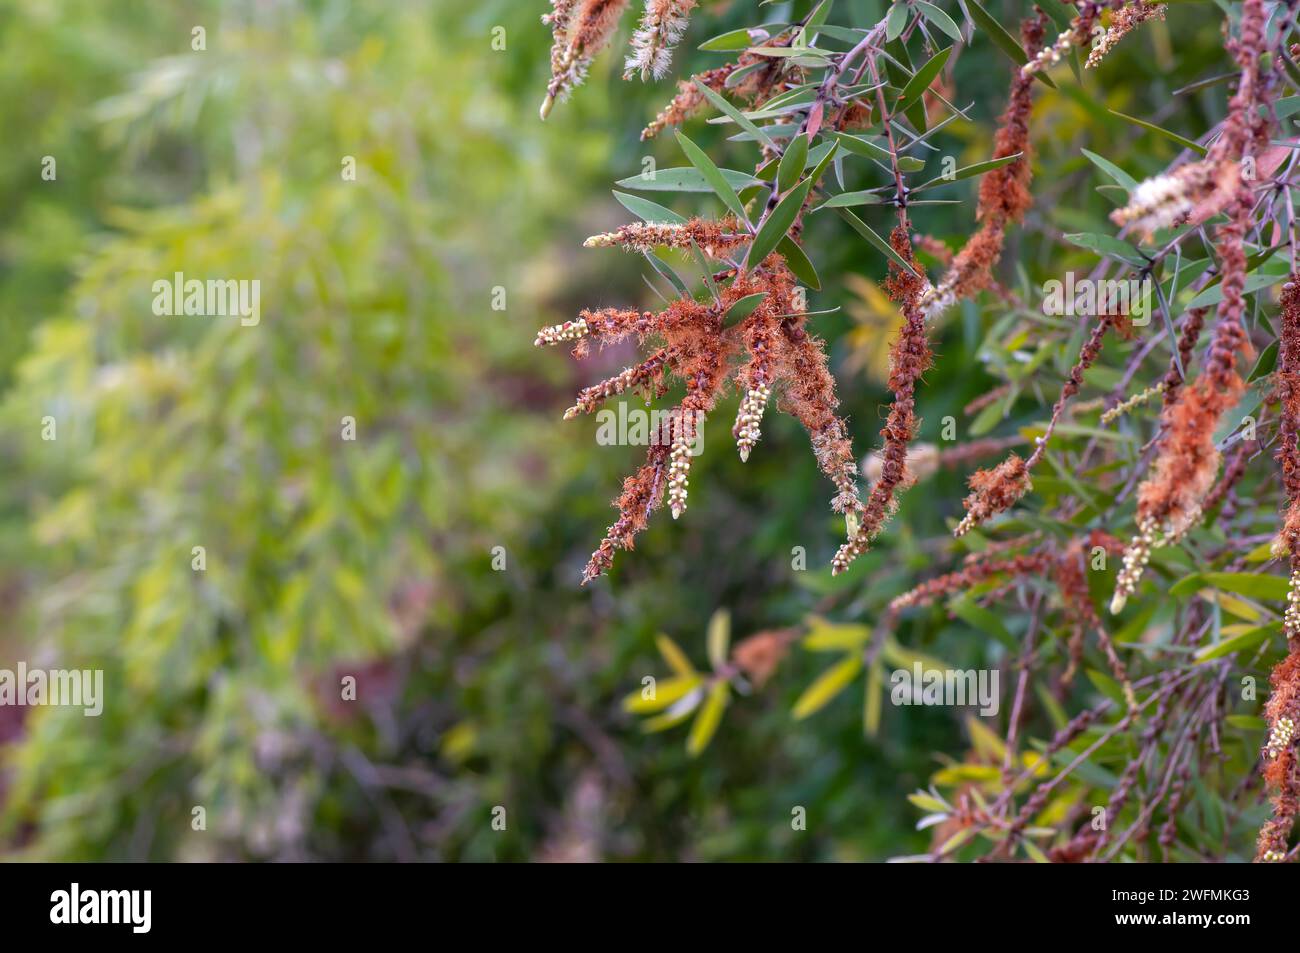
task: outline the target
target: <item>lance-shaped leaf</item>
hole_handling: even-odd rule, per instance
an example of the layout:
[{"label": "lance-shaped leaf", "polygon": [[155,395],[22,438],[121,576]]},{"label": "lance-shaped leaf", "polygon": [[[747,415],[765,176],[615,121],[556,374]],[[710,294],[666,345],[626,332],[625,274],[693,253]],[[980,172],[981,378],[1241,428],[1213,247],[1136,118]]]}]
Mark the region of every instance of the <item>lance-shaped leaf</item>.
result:
[{"label": "lance-shaped leaf", "polygon": [[961,29],[950,16],[937,6],[924,0],[916,0],[916,5],[927,20],[956,41],[962,41]]},{"label": "lance-shaped leaf", "polygon": [[733,303],[724,316],[724,326],[731,326],[737,324],[752,313],[766,296],[769,292],[759,292],[741,298]]},{"label": "lance-shaped leaf", "polygon": [[643,198],[614,190],[612,194],[625,208],[645,221],[651,223],[684,224],[688,219],[661,205]]},{"label": "lance-shaped leaf", "polygon": [[768,215],[759,228],[749,248],[745,261],[745,268],[758,266],[770,252],[774,250],[793,224],[811,188],[813,179],[809,177],[788,193]]},{"label": "lance-shaped leaf", "polygon": [[[615,184],[621,187],[641,191],[662,191],[707,193],[715,190],[712,184],[697,168],[680,167],[656,170],[651,174],[639,174],[618,180]],[[757,180],[750,174],[728,169],[717,169],[718,173],[731,189],[737,190],[756,184]]]},{"label": "lance-shaped leaf", "polygon": [[1108,110],[1111,114],[1128,122],[1156,133],[1183,147],[1188,149],[1203,157],[1207,154],[1207,149],[1193,141],[1145,120],[1116,111],[1112,109]]},{"label": "lance-shaped leaf", "polygon": [[708,659],[715,670],[720,670],[726,665],[730,640],[730,618],[729,611],[723,607],[714,612],[709,621],[706,640]]},{"label": "lance-shaped leaf", "polygon": [[882,196],[876,193],[867,191],[854,191],[850,192],[844,192],[833,195],[815,209],[850,207],[864,205],[877,205],[885,202]]},{"label": "lance-shaped leaf", "polygon": [[676,135],[678,142],[691,164],[702,174],[713,190],[728,208],[743,222],[748,223],[748,219],[734,187],[730,184],[710,158],[690,139],[678,131]]},{"label": "lance-shaped leaf", "polygon": [[1081,153],[1095,165],[1128,191],[1133,191],[1138,185],[1137,181],[1122,169],[1111,161],[1086,149],[1080,149]]},{"label": "lance-shaped leaf", "polygon": [[1114,257],[1131,264],[1141,266],[1147,260],[1132,246],[1124,241],[1109,235],[1093,233],[1073,233],[1063,236],[1072,243],[1102,255]]},{"label": "lance-shaped leaf", "polygon": [[797,242],[787,235],[778,243],[777,248],[785,260],[791,272],[803,283],[813,290],[821,290],[820,280],[814,265]]},{"label": "lance-shaped leaf", "polygon": [[692,676],[696,674],[696,670],[685,653],[668,635],[660,633],[656,637],[656,645],[661,655],[673,670],[683,676]]},{"label": "lance-shaped leaf", "polygon": [[951,53],[952,48],[950,47],[937,53],[913,74],[904,87],[894,108],[895,113],[906,111],[912,104],[918,101],[944,67]]},{"label": "lance-shaped leaf", "polygon": [[821,709],[853,681],[862,670],[863,660],[860,653],[854,652],[826,670],[814,680],[796,701],[792,711],[793,717],[798,721],[810,716]]},{"label": "lance-shaped leaf", "polygon": [[918,274],[905,260],[901,258],[887,242],[868,225],[853,213],[843,208],[836,208],[837,213],[848,222],[859,234],[901,268],[914,275]]},{"label": "lance-shaped leaf", "polygon": [[667,281],[682,298],[690,297],[689,288],[687,284],[676,271],[653,252],[648,251],[643,254],[657,273]]},{"label": "lance-shaped leaf", "polygon": [[910,11],[906,3],[897,2],[890,9],[886,18],[886,41],[892,41],[901,35],[908,23]]},{"label": "lance-shaped leaf", "polygon": [[887,163],[891,161],[890,153],[885,149],[865,139],[842,133],[834,133],[836,141],[850,153]]},{"label": "lance-shaped leaf", "polygon": [[729,698],[730,684],[724,679],[719,679],[710,687],[708,695],[693,723],[687,740],[687,752],[693,757],[699,755],[710,743],[719,726]]},{"label": "lance-shaped leaf", "polygon": [[915,193],[932,187],[980,175],[1015,161],[1024,154],[1019,152],[1012,155],[987,160],[957,169],[948,175],[942,175],[915,187],[911,191]]},{"label": "lance-shaped leaf", "polygon": [[780,161],[777,177],[778,189],[780,193],[785,193],[796,184],[805,167],[808,156],[808,137],[802,134],[793,138],[788,145],[785,152]]},{"label": "lance-shaped leaf", "polygon": [[694,83],[707,100],[757,140],[761,141],[773,149],[777,148],[776,144],[765,131],[748,118],[723,97],[698,78]]},{"label": "lance-shaped leaf", "polygon": [[647,692],[646,688],[637,689],[623,699],[622,706],[625,711],[635,714],[652,714],[663,710],[684,698],[701,685],[702,677],[698,675],[680,676],[655,680],[651,691]]}]

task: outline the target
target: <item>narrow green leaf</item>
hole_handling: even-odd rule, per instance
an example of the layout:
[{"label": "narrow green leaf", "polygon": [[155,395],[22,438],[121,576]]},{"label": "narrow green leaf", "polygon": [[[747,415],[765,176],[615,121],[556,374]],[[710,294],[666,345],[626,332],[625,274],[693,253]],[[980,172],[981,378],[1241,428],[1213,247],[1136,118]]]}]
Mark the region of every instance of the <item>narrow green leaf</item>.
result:
[{"label": "narrow green leaf", "polygon": [[813,179],[809,177],[787,194],[771,212],[760,226],[745,257],[745,268],[758,266],[769,253],[774,250],[793,224],[811,188]]},{"label": "narrow green leaf", "polygon": [[807,161],[809,141],[806,134],[801,134],[790,141],[780,161],[778,169],[777,180],[779,193],[783,194],[796,184],[805,167]]},{"label": "narrow green leaf", "polygon": [[684,224],[688,219],[661,205],[639,197],[614,190],[612,194],[626,209],[647,222],[673,224]]},{"label": "narrow green leaf", "polygon": [[866,735],[873,738],[878,735],[881,718],[883,699],[883,666],[877,658],[869,668],[865,695],[864,710],[864,730]]},{"label": "narrow green leaf", "polygon": [[[707,193],[713,191],[713,187],[697,168],[681,168],[659,169],[648,175],[639,174],[618,180],[615,184],[621,187],[643,191],[663,191]],[[730,187],[737,190],[759,183],[751,174],[727,169],[717,169]]]},{"label": "narrow green leaf", "polygon": [[775,149],[776,145],[767,133],[743,114],[724,98],[700,80],[696,79],[695,85],[710,103],[748,132],[756,139]]},{"label": "narrow green leaf", "polygon": [[[1250,293],[1284,281],[1288,276],[1284,274],[1257,273],[1247,276],[1243,288],[1243,293]],[[1221,284],[1217,283],[1195,296],[1187,305],[1188,309],[1217,305],[1222,298],[1223,292]]]},{"label": "narrow green leaf", "polygon": [[701,43],[697,48],[703,51],[732,51],[746,49],[762,37],[751,34],[751,29],[743,28],[726,32],[715,36]]},{"label": "narrow green leaf", "polygon": [[1071,243],[1095,252],[1099,254],[1118,258],[1128,263],[1140,266],[1146,262],[1143,256],[1134,248],[1126,242],[1109,235],[1093,233],[1074,233],[1063,236]]},{"label": "narrow green leaf", "polygon": [[[1009,32],[976,0],[965,0],[967,10],[975,26],[985,33],[1017,66],[1023,66],[1028,62],[1028,58],[1017,39]],[[1041,71],[1037,71],[1035,77],[1054,89],[1056,85]]]},{"label": "narrow green leaf", "polygon": [[708,658],[715,671],[723,668],[727,662],[730,640],[730,615],[728,609],[720,608],[713,613],[708,624],[706,640]]},{"label": "narrow green leaf", "polygon": [[1267,346],[1260,356],[1247,379],[1248,384],[1272,372],[1275,368],[1280,348],[1280,342],[1275,340]]},{"label": "narrow green leaf", "polygon": [[663,710],[684,698],[701,684],[702,679],[698,675],[659,679],[655,679],[653,690],[647,698],[646,688],[639,688],[625,696],[622,702],[623,710],[635,714],[652,714]]},{"label": "narrow green leaf", "polygon": [[810,289],[815,291],[821,289],[820,279],[813,264],[799,245],[792,238],[787,235],[777,244],[777,251],[782,255],[793,274]]},{"label": "narrow green leaf", "polygon": [[693,757],[698,756],[709,744],[716,733],[728,702],[730,689],[729,682],[720,678],[711,686],[707,697],[693,723],[688,737],[687,746],[688,754]]},{"label": "narrow green leaf", "polygon": [[724,326],[731,326],[738,323],[750,315],[767,295],[767,292],[760,292],[740,298],[731,305],[724,317]]},{"label": "narrow green leaf", "polygon": [[831,196],[816,209],[850,207],[854,206],[883,204],[884,200],[881,196],[873,192],[863,191],[855,191],[851,192],[844,192]]},{"label": "narrow green leaf", "polygon": [[1280,576],[1251,573],[1208,572],[1193,574],[1178,581],[1169,589],[1170,595],[1181,596],[1208,586],[1250,598],[1278,601],[1285,600],[1289,589],[1289,582],[1287,578]]},{"label": "narrow green leaf", "polygon": [[702,272],[705,284],[712,298],[716,303],[720,303],[720,296],[719,289],[713,277],[713,270],[708,260],[694,239],[692,237],[691,246],[694,257]]},{"label": "narrow green leaf", "polygon": [[886,41],[892,41],[899,37],[905,29],[909,19],[909,7],[904,3],[898,2],[891,7],[886,18]]},{"label": "narrow green leaf", "polygon": [[692,676],[696,674],[696,670],[685,653],[668,635],[661,633],[656,635],[656,645],[661,655],[672,669],[682,676]]},{"label": "narrow green leaf", "polygon": [[1112,109],[1108,110],[1111,114],[1128,122],[1156,133],[1203,157],[1207,154],[1207,149],[1193,141],[1140,118],[1128,115]]},{"label": "narrow green leaf", "polygon": [[685,722],[698,707],[704,696],[704,691],[702,685],[673,705],[664,713],[648,719],[641,724],[642,732],[649,733],[662,732]]},{"label": "narrow green leaf", "polygon": [[674,269],[656,255],[650,252],[644,252],[645,256],[656,272],[673,286],[677,293],[682,297],[690,297],[689,288],[686,283],[677,273]]},{"label": "narrow green leaf", "polygon": [[921,97],[941,71],[946,63],[952,51],[952,46],[937,53],[918,69],[904,87],[900,96],[894,108],[895,113],[904,111]]},{"label": "narrow green leaf", "polygon": [[909,264],[898,255],[889,244],[868,225],[847,209],[841,208],[835,210],[843,218],[865,239],[883,254],[901,268],[916,276],[916,273]]},{"label": "narrow green leaf", "polygon": [[963,40],[960,28],[950,16],[937,6],[924,0],[916,0],[916,4],[926,19],[957,42]]},{"label": "narrow green leaf", "polygon": [[1122,169],[1109,160],[1085,149],[1081,149],[1082,154],[1125,189],[1131,192],[1139,185],[1136,180]]},{"label": "narrow green leaf", "polygon": [[889,163],[891,159],[890,153],[885,149],[872,143],[865,139],[843,133],[832,133],[838,143],[850,153],[885,163]]},{"label": "narrow green leaf", "polygon": [[854,680],[862,669],[863,665],[861,654],[854,652],[826,670],[813,681],[794,704],[792,715],[797,721],[808,717],[821,709]]},{"label": "narrow green leaf", "polygon": [[950,175],[937,177],[915,187],[911,191],[915,193],[924,189],[980,175],[1013,162],[1020,158],[1023,153],[1016,153],[1012,155],[987,160],[954,170]]},{"label": "narrow green leaf", "polygon": [[734,188],[729,183],[709,157],[692,141],[678,130],[675,136],[691,164],[699,171],[725,205],[743,222],[748,223],[747,216]]},{"label": "narrow green leaf", "polygon": [[1237,635],[1224,639],[1217,643],[1205,646],[1196,652],[1194,658],[1198,664],[1246,650],[1253,649],[1279,634],[1282,629],[1282,623],[1276,621],[1255,627]]}]

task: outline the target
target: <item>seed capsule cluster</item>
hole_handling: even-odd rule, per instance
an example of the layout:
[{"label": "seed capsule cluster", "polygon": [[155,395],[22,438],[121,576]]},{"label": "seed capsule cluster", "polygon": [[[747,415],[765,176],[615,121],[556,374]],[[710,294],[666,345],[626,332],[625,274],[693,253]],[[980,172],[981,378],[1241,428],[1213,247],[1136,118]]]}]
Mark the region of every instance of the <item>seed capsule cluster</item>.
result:
[{"label": "seed capsule cluster", "polygon": [[691,438],[688,427],[679,425],[676,429],[672,442],[667,493],[672,516],[675,520],[685,511],[687,504],[688,478],[691,462],[690,448]]},{"label": "seed capsule cluster", "polygon": [[733,431],[741,461],[747,461],[749,454],[761,436],[761,420],[770,397],[770,388],[763,383],[747,391],[740,405]]},{"label": "seed capsule cluster", "polygon": [[1300,632],[1300,570],[1292,571],[1287,598],[1287,605],[1284,615],[1284,632],[1288,640],[1295,638]]},{"label": "seed capsule cluster", "polygon": [[1274,725],[1270,734],[1265,750],[1266,758],[1275,759],[1290,745],[1294,737],[1294,721],[1288,717],[1280,717]]},{"label": "seed capsule cluster", "polygon": [[535,346],[549,345],[582,338],[588,334],[589,328],[586,319],[581,318],[571,321],[567,321],[557,325],[547,326],[540,329],[535,340]]},{"label": "seed capsule cluster", "polygon": [[1122,611],[1128,597],[1134,593],[1149,561],[1151,552],[1160,542],[1160,535],[1157,531],[1154,519],[1139,523],[1139,532],[1125,549],[1123,556],[1123,562],[1117,581],[1110,607],[1111,614],[1117,614]]}]

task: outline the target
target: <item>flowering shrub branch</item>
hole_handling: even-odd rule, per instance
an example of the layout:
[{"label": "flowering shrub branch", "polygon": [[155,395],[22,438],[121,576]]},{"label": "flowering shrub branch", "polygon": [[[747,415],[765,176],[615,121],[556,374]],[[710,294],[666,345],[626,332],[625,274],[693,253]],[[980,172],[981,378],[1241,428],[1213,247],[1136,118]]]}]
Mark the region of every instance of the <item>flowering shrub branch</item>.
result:
[{"label": "flowering shrub branch", "polygon": [[[1243,0],[1233,5],[1222,51],[1235,83],[1218,122],[1193,141],[1141,118],[1111,113],[1182,150],[1169,166],[1141,181],[1094,152],[1085,157],[1123,196],[1109,217],[1118,234],[1059,235],[1032,194],[1037,98],[1081,66],[1105,74],[1138,29],[1165,31],[1169,8],[1146,0],[1045,0],[1020,22],[1018,39],[977,0],[967,0],[963,25],[935,4],[900,0],[875,24],[836,25],[828,2],[812,3],[802,20],[726,32],[700,48],[734,54],[734,61],[685,78],[641,137],[674,131],[689,166],[655,173],[684,191],[712,193],[725,212],[687,217],[642,198],[619,199],[641,219],[586,241],[642,254],[674,291],[659,311],[605,309],[541,331],[538,344],[574,343],[577,356],[631,337],[652,349],[644,360],[581,392],[567,416],[590,412],[610,397],[637,391],[652,400],[684,388],[640,470],[624,481],[617,517],[585,568],[584,583],[605,572],[666,501],[675,519],[687,511],[692,441],[731,388],[739,398],[732,434],[742,461],[758,451],[769,403],[797,418],[809,435],[817,465],[835,486],[830,508],[845,517],[846,534],[831,560],[831,574],[845,573],[877,541],[907,488],[941,469],[1031,441],[1032,449],[975,472],[949,547],[965,548],[964,564],[884,599],[873,626],[811,619],[805,628],[762,631],[672,705],[674,725],[697,712],[691,744],[700,751],[721,718],[722,683],[767,682],[796,640],[845,653],[794,705],[798,718],[812,714],[865,671],[869,734],[885,662],[909,658],[894,634],[939,605],[1014,644],[1017,688],[1004,740],[973,753],[998,781],[917,793],[937,836],[928,860],[946,859],[983,836],[990,856],[1060,861],[1113,859],[1123,851],[1174,850],[1196,765],[1222,751],[1232,658],[1260,646],[1271,622],[1222,640],[1219,603],[1182,609],[1158,645],[1142,636],[1152,615],[1132,615],[1153,558],[1167,576],[1171,551],[1201,568],[1171,589],[1177,595],[1236,586],[1243,618],[1264,619],[1277,588],[1240,550],[1258,514],[1238,494],[1243,481],[1278,479],[1257,471],[1263,448],[1275,443],[1285,509],[1275,551],[1290,564],[1284,612],[1276,624],[1287,644],[1262,713],[1268,736],[1257,756],[1273,811],[1257,838],[1257,860],[1295,859],[1289,840],[1300,799],[1294,731],[1300,708],[1300,290],[1292,193],[1298,149],[1281,103],[1300,78],[1289,41],[1299,0]],[[1063,379],[1045,421],[1027,434],[940,451],[919,441],[918,403],[946,317],[963,301],[1018,319],[1033,309],[997,273],[1018,228],[1093,251],[1100,260],[1086,280],[1154,288],[1160,324],[1138,321],[1128,307],[1096,306],[1060,366]],[[889,405],[878,448],[863,465],[870,491],[859,494],[857,458],[804,288],[821,288],[808,235],[832,209],[878,258],[885,293],[902,320],[889,351]],[[916,145],[967,113],[948,102],[959,53],[988,41],[1013,61],[989,159],[949,178],[914,183]],[[552,74],[543,113],[582,79],[596,52],[611,40],[627,2],[554,0]],[[626,77],[666,75],[695,4],[648,1],[626,60]],[[915,229],[911,214],[925,188],[979,175],[973,230],[957,250]],[[1049,709],[1069,702],[1082,670],[1108,697],[1060,723],[1033,753],[1019,752],[1030,714],[1030,673],[1060,662],[1040,694]],[[1087,824],[1077,768],[1124,736],[1130,744],[1098,811],[1112,824]],[[751,174],[726,171],[682,129],[706,111],[754,155]],[[1032,382],[1032,370],[1009,378],[967,406],[968,416],[1007,411]],[[1281,253],[1292,257],[1275,330],[1259,316],[1271,307]],[[987,606],[1019,599],[1026,630],[1013,635]],[[1052,484],[1052,505],[1030,515],[1017,512],[1038,481]],[[1157,412],[1151,439],[1130,455],[1113,452],[1112,439],[1126,441]],[[1111,616],[1126,616],[1118,630],[1100,609],[1093,574],[1106,572]],[[855,208],[874,204],[892,219],[879,233]],[[1109,392],[1085,402],[1075,401],[1103,369]],[[846,166],[867,175],[866,189],[848,189]],[[683,275],[661,254],[667,249],[695,268]],[[1078,424],[1092,410],[1101,411],[1097,428]]]}]

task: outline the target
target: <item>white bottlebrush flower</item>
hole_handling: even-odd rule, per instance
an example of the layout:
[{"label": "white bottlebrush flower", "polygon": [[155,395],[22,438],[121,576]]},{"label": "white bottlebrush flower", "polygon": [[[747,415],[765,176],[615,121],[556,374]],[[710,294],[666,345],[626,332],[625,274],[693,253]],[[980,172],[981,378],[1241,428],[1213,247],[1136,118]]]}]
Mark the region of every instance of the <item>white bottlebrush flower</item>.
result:
[{"label": "white bottlebrush flower", "polygon": [[1214,163],[1201,162],[1185,165],[1171,173],[1161,174],[1143,181],[1132,191],[1128,205],[1111,213],[1111,220],[1121,226],[1130,225],[1148,238],[1159,228],[1170,227],[1184,221],[1213,190],[1218,172],[1218,165]]},{"label": "white bottlebrush flower", "polygon": [[629,79],[639,72],[643,81],[650,78],[659,79],[666,75],[671,63],[673,49],[683,36],[687,28],[690,11],[696,6],[696,0],[646,0],[644,13],[640,25],[630,41],[631,54],[626,58],[624,78]]}]

